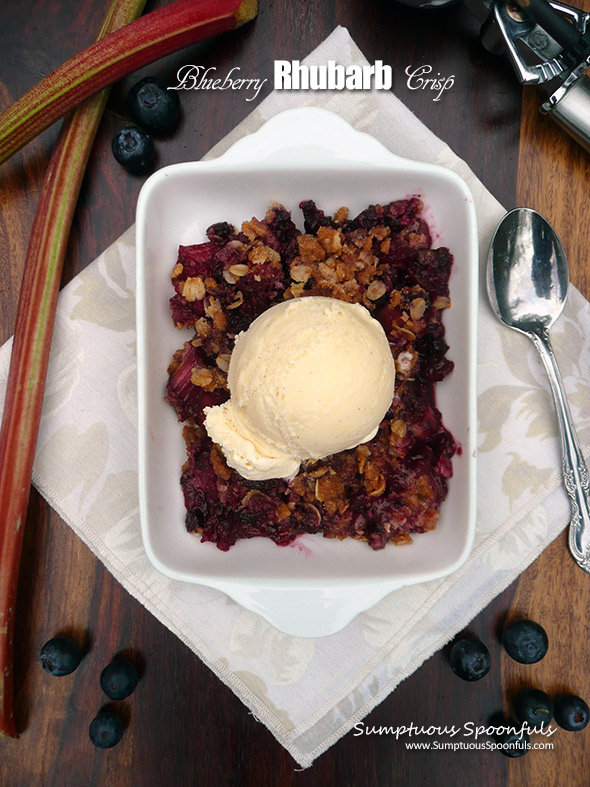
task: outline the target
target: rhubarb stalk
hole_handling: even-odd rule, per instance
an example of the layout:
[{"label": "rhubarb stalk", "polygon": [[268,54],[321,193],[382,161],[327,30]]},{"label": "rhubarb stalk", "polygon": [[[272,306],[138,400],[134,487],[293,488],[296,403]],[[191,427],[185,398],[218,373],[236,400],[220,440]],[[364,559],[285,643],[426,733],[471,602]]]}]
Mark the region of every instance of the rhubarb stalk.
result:
[{"label": "rhubarb stalk", "polygon": [[[25,260],[0,438],[0,735],[18,737],[13,712],[13,634],[19,567],[35,449],[40,419],[53,325],[62,269],[72,220],[83,176],[94,139],[108,96],[106,89],[86,101],[64,122],[44,180]],[[146,0],[113,0],[98,35],[99,39],[137,18],[143,10]]]},{"label": "rhubarb stalk", "polygon": [[235,29],[257,15],[257,0],[176,0],[169,5],[147,14],[131,24],[112,32],[63,64],[8,108],[0,117],[0,164],[83,100],[129,73],[164,56],[205,38]]}]

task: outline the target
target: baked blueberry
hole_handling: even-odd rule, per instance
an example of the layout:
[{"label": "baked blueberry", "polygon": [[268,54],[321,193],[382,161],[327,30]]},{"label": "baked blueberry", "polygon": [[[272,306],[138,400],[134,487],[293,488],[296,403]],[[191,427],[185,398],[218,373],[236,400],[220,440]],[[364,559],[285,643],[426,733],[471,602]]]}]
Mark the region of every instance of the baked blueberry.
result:
[{"label": "baked blueberry", "polygon": [[139,678],[137,669],[133,663],[127,659],[121,658],[115,658],[112,662],[105,667],[102,672],[100,678],[100,684],[102,689],[109,698],[115,700],[120,700],[125,698],[131,694],[136,687]]},{"label": "baked blueberry", "polygon": [[142,129],[134,126],[126,126],[115,134],[112,140],[111,146],[114,157],[126,170],[133,174],[143,174],[148,172],[153,166],[155,158],[155,147],[152,139],[148,133]]},{"label": "baked blueberry", "polygon": [[121,739],[124,730],[124,726],[122,720],[116,713],[109,711],[101,711],[92,721],[89,726],[89,737],[94,746],[101,749],[106,749],[115,746]]},{"label": "baked blueberry", "polygon": [[206,233],[208,240],[217,243],[221,245],[227,243],[231,235],[235,232],[235,228],[227,222],[217,222],[207,228]]},{"label": "baked blueberry", "polygon": [[83,656],[82,650],[74,640],[66,636],[58,636],[51,639],[42,647],[40,655],[41,663],[44,669],[51,674],[55,676],[64,676],[73,672],[79,665]]},{"label": "baked blueberry", "polygon": [[579,731],[583,729],[587,726],[590,715],[589,706],[583,699],[578,696],[570,694],[564,694],[555,698],[554,707],[555,720],[559,726],[568,731]]},{"label": "baked blueberry", "polygon": [[491,661],[490,654],[486,646],[478,640],[471,638],[464,638],[455,642],[450,650],[449,661],[451,668],[456,675],[462,679],[471,682],[476,681],[482,678],[489,672],[491,665]]},{"label": "baked blueberry", "polygon": [[535,663],[541,660],[547,652],[548,646],[548,638],[544,628],[537,623],[529,620],[513,620],[505,629],[503,635],[503,643],[507,652],[512,658],[520,663],[527,664]]},{"label": "baked blueberry", "polygon": [[127,100],[127,108],[134,121],[140,126],[150,132],[161,133],[170,130],[177,122],[180,112],[180,102],[176,90],[168,90],[168,86],[165,81],[156,77],[146,77],[138,82],[129,92]]},{"label": "baked blueberry", "polygon": [[521,730],[515,727],[509,727],[506,731],[497,736],[497,741],[501,746],[501,750],[504,755],[511,758],[515,758],[520,757],[527,753],[530,743],[530,737],[526,730]]},{"label": "baked blueberry", "polygon": [[540,690],[532,688],[528,688],[519,692],[514,701],[514,711],[519,721],[535,727],[540,728],[542,724],[548,724],[552,718],[553,714],[553,702],[549,696],[544,692]]}]

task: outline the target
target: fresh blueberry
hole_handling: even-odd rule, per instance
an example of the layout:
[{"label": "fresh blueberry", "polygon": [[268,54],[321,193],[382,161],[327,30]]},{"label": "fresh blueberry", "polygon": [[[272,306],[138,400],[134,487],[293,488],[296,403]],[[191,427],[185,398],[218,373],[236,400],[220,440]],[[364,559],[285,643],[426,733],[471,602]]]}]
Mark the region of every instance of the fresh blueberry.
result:
[{"label": "fresh blueberry", "polygon": [[588,724],[590,713],[588,704],[581,698],[575,695],[569,694],[564,694],[555,698],[554,707],[555,720],[559,726],[568,731],[579,731],[585,728]]},{"label": "fresh blueberry", "polygon": [[95,747],[102,749],[110,748],[116,745],[121,739],[124,730],[124,726],[122,720],[116,713],[109,711],[101,711],[92,721],[89,726],[89,733],[90,739]]},{"label": "fresh blueberry", "polygon": [[130,91],[127,100],[127,105],[130,115],[138,125],[150,132],[159,133],[170,130],[177,122],[180,112],[180,102],[176,90],[169,90],[165,81],[156,77],[146,77],[138,82]]},{"label": "fresh blueberry", "polygon": [[102,672],[100,678],[100,684],[104,692],[110,699],[119,700],[123,699],[130,695],[136,687],[139,678],[137,669],[131,661],[123,658],[115,658],[112,662],[105,667]]},{"label": "fresh blueberry", "polygon": [[530,620],[514,620],[506,627],[503,634],[503,643],[506,650],[513,659],[524,664],[531,664],[539,661],[547,654],[548,644],[548,637],[542,626]]},{"label": "fresh blueberry", "polygon": [[117,161],[128,171],[133,174],[143,174],[149,171],[153,166],[155,155],[155,148],[152,138],[143,130],[134,126],[126,126],[114,135],[111,145],[113,154]]},{"label": "fresh blueberry", "polygon": [[69,637],[65,636],[58,636],[51,639],[42,647],[40,656],[42,666],[46,671],[55,676],[64,676],[70,674],[77,668],[81,661],[83,656],[82,650],[76,642]]},{"label": "fresh blueberry", "polygon": [[490,654],[486,646],[481,642],[475,639],[469,638],[465,638],[455,642],[450,650],[449,659],[450,665],[453,671],[456,675],[464,680],[472,682],[480,679],[486,675],[489,671],[491,666],[491,661]]},{"label": "fresh blueberry", "polygon": [[553,716],[553,703],[550,697],[544,692],[540,690],[528,688],[519,692],[514,701],[514,711],[519,721],[535,727],[540,728],[542,724],[548,724]]},{"label": "fresh blueberry", "polygon": [[511,758],[515,758],[520,757],[527,753],[530,745],[530,737],[527,731],[515,727],[507,726],[506,730],[497,736],[497,741],[501,746],[501,750],[504,755]]}]

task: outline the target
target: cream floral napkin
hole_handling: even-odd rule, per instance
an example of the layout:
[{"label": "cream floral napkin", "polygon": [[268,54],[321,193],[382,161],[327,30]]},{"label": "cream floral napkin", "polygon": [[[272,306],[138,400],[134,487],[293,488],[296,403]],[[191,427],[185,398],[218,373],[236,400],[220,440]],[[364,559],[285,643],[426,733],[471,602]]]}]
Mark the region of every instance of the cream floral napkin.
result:
[{"label": "cream floral napkin", "polygon": [[[467,624],[488,602],[524,570],[569,521],[569,507],[559,479],[559,446],[547,381],[531,343],[494,321],[482,288],[479,327],[479,485],[477,534],[473,553],[461,570],[450,577],[395,592],[331,637],[311,641],[286,636],[218,591],[171,580],[154,571],[143,552],[138,515],[137,484],[134,301],[134,233],[132,227],[61,292],[43,419],[34,469],[34,485],[125,587],[193,650],[246,704],[302,766],[307,766],[359,721],[406,677]],[[340,114],[359,129],[370,132],[394,152],[411,158],[440,163],[459,172],[469,183],[477,205],[483,260],[493,231],[504,210],[444,143],[432,135],[391,93],[335,92],[274,93],[209,154],[218,155],[239,137],[254,130],[277,111],[303,104],[323,106]],[[554,341],[583,448],[588,452],[590,441],[590,305],[573,289],[566,311],[556,327]],[[306,61],[320,64],[332,59],[346,65],[366,62],[345,29],[339,27]],[[0,350],[0,390],[3,397],[11,347],[9,342]]]}]

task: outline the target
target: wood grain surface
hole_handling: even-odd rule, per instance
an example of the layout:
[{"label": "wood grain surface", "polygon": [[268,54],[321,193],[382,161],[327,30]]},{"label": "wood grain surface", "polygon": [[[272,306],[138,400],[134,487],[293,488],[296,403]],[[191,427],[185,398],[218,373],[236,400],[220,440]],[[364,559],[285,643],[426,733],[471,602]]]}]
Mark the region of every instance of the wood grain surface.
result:
[{"label": "wood grain surface", "polygon": [[[556,732],[554,749],[511,760],[492,750],[408,752],[402,739],[345,736],[304,772],[224,685],[176,638],[130,597],[51,509],[33,491],[27,519],[17,614],[15,683],[20,739],[0,741],[0,785],[305,785],[328,784],[379,785],[589,785],[590,728],[579,734]],[[171,78],[184,62],[216,66],[222,74],[236,64],[249,76],[269,79],[258,100],[269,93],[274,59],[302,59],[338,25],[346,26],[371,63],[378,58],[394,66],[395,93],[472,168],[487,187],[507,208],[524,203],[543,212],[559,231],[570,259],[572,280],[588,298],[590,294],[587,254],[590,245],[587,195],[590,157],[536,112],[541,99],[534,90],[522,91],[506,61],[488,54],[478,41],[476,21],[461,5],[429,12],[412,10],[390,0],[261,0],[258,20],[236,33],[200,44],[125,79],[114,90],[97,139],[74,222],[64,276],[64,284],[88,264],[132,222],[141,179],[127,176],[111,157],[110,139],[121,123],[123,98],[131,83],[148,72]],[[574,566],[562,534],[520,578],[474,619],[468,630],[489,645],[494,666],[482,683],[466,684],[452,676],[444,652],[437,653],[366,718],[368,725],[488,723],[521,685],[572,690],[588,697],[590,578]],[[0,108],[4,108],[48,72],[91,41],[107,6],[106,0],[7,0],[0,7]],[[57,131],[54,126],[0,169],[0,314],[2,342],[12,334],[23,260],[41,181]],[[253,109],[254,103],[228,92],[196,93],[183,101],[183,119],[177,131],[159,145],[159,165],[199,158]],[[97,681],[102,667],[120,651],[131,651],[143,669],[138,690],[123,705],[129,723],[121,743],[109,752],[96,751],[88,740],[88,724],[105,700]],[[544,661],[527,671],[503,656],[497,634],[508,615],[525,614],[544,623],[551,637],[551,650]],[[41,670],[37,658],[43,642],[63,630],[73,632],[86,643],[88,654],[77,671],[64,679],[51,679]],[[429,92],[408,90],[405,68],[430,63],[436,72],[456,78],[452,89],[437,103]]]}]

